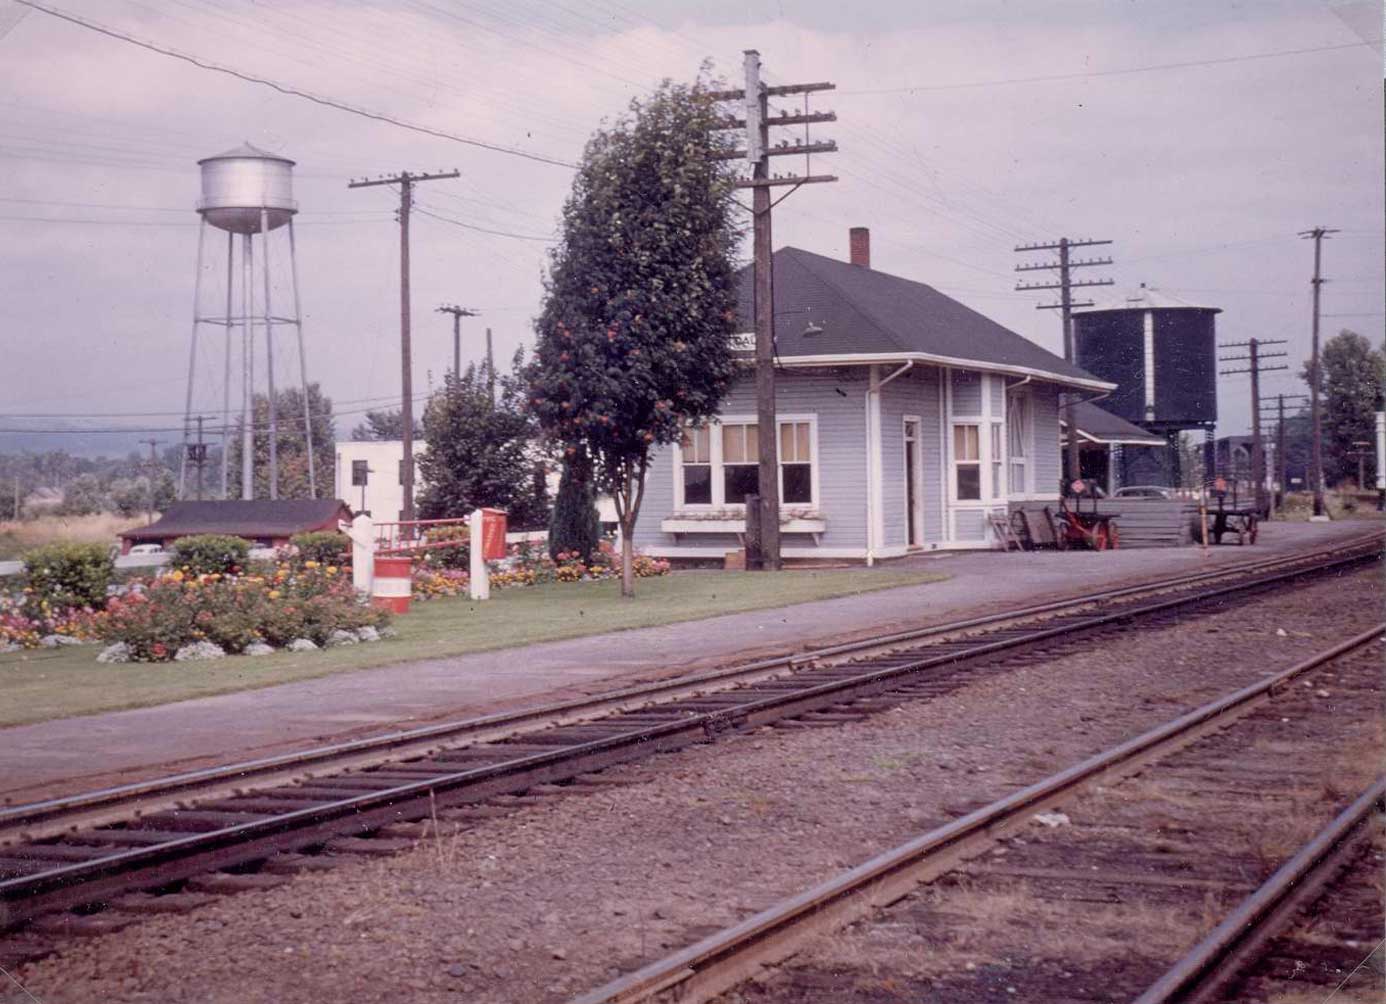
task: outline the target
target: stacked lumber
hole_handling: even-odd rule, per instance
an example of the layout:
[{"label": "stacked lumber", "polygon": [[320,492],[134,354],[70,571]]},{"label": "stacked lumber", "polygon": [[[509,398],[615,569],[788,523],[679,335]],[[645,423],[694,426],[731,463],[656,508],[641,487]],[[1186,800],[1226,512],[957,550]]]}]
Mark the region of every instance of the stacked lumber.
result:
[{"label": "stacked lumber", "polygon": [[[1149,498],[1114,498],[1098,500],[1097,512],[1115,514],[1120,548],[1167,547],[1196,544],[1195,530],[1200,519],[1197,502]],[[1092,504],[1084,501],[1083,509]]]}]

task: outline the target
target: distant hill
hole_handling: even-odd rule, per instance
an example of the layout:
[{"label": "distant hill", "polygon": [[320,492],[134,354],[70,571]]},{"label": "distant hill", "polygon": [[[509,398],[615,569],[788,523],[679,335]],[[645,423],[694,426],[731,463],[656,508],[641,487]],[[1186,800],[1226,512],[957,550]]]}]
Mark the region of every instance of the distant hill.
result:
[{"label": "distant hill", "polygon": [[[0,431],[0,455],[29,452],[65,451],[71,455],[84,458],[122,457],[135,450],[148,451],[139,441],[152,435],[171,444],[179,438],[177,433],[162,433],[144,434],[139,427],[115,433],[100,433],[83,430],[81,424],[60,420],[38,420],[0,419],[0,423],[6,431]],[[38,430],[72,430],[57,432],[34,432],[16,431],[27,428]]]}]

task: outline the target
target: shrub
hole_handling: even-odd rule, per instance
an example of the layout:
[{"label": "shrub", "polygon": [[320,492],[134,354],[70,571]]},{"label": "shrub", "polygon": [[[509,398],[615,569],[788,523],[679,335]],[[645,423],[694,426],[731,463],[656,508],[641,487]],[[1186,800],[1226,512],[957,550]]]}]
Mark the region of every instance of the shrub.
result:
[{"label": "shrub", "polygon": [[591,478],[591,466],[584,453],[578,451],[568,458],[563,469],[549,526],[548,545],[550,555],[558,560],[560,554],[576,552],[581,561],[587,561],[597,548],[600,540],[600,525]]},{"label": "shrub", "polygon": [[297,534],[290,538],[290,543],[297,551],[296,559],[300,562],[311,560],[324,564],[339,564],[346,558],[350,551],[349,541],[345,535],[337,531],[318,531]]},{"label": "shrub", "polygon": [[171,547],[173,565],[193,575],[222,574],[237,574],[247,565],[250,544],[244,539],[236,536],[217,534],[203,534],[178,538]]},{"label": "shrub", "polygon": [[348,578],[337,566],[322,566],[310,559],[302,570],[279,568],[271,576],[250,575],[226,578],[217,573],[191,577],[179,569],[125,596],[112,599],[96,630],[107,641],[126,643],[135,661],[165,661],[173,658],[179,647],[192,642],[211,641],[233,654],[258,641],[281,647],[298,638],[308,638],[321,646],[334,631],[384,626],[390,618],[387,612],[359,603]]},{"label": "shrub", "polygon": [[29,592],[26,607],[30,616],[42,616],[66,608],[100,608],[105,605],[108,587],[114,576],[114,562],[108,547],[100,543],[51,543],[28,552],[23,556]]},{"label": "shrub", "polygon": [[442,569],[470,570],[469,530],[465,525],[435,527],[425,530],[424,539],[428,547],[424,552],[422,560],[429,566]]}]

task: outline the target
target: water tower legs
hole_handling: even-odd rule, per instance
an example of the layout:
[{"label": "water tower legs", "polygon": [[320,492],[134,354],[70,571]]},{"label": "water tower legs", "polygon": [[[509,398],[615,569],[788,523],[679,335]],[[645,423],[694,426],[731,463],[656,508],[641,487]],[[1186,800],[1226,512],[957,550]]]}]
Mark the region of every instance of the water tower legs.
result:
[{"label": "water tower legs", "polygon": [[273,327],[274,322],[271,297],[270,260],[270,244],[267,208],[262,207],[260,211],[262,240],[262,265],[264,293],[265,340],[267,364],[268,431],[269,497],[272,501],[278,498],[277,402],[274,372]]},{"label": "water tower legs", "polygon": [[292,216],[287,223],[290,246],[290,259],[292,282],[293,304],[292,322],[296,329],[300,370],[300,380],[303,408],[304,430],[310,498],[317,498],[312,420],[306,366],[306,360],[299,289],[294,222]]},{"label": "water tower legs", "polygon": [[254,434],[253,393],[253,281],[254,277],[252,235],[248,233],[243,235],[242,248],[242,360],[243,382],[241,434],[242,438],[241,467],[241,499],[254,500],[253,465]]},{"label": "water tower legs", "polygon": [[223,319],[224,337],[224,351],[222,412],[220,417],[221,427],[221,487],[220,496],[223,501],[229,499],[229,471],[231,416],[232,316],[233,302],[234,254],[234,234],[227,231],[226,307]]},{"label": "water tower legs", "polygon": [[188,446],[192,421],[192,402],[197,353],[197,346],[200,318],[200,301],[207,223],[200,219],[196,265],[193,313],[190,344],[190,353],[186,391],[183,430],[183,437],[178,484],[178,498],[185,498],[186,477],[188,462]]}]

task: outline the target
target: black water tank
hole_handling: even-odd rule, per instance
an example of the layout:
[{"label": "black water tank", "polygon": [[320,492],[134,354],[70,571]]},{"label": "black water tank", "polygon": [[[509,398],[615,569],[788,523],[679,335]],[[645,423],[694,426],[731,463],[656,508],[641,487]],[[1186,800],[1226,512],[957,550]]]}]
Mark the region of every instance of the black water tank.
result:
[{"label": "black water tank", "polygon": [[1151,427],[1171,429],[1213,423],[1217,417],[1216,385],[1217,369],[1215,318],[1221,309],[1190,304],[1157,290],[1142,287],[1137,294],[1119,302],[1073,313],[1075,360],[1082,369],[1119,386],[1100,406],[1129,421]]}]

